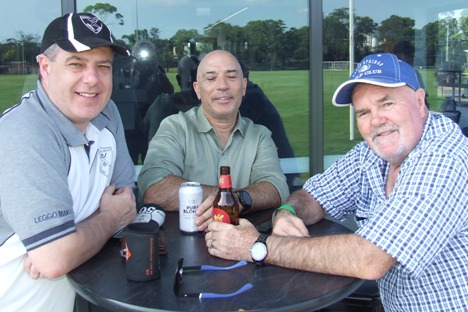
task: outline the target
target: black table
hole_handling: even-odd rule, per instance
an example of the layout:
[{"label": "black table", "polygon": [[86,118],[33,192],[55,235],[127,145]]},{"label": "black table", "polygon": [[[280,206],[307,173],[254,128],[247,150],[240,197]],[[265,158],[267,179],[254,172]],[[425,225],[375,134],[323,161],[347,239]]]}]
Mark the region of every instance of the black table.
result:
[{"label": "black table", "polygon": [[[258,266],[252,263],[232,271],[222,272],[207,271],[184,274],[182,286],[185,292],[215,292],[227,293],[235,291],[248,282],[253,283],[253,288],[242,294],[226,299],[201,299],[177,298],[173,292],[174,275],[179,258],[184,257],[184,266],[205,265],[229,266],[236,262],[213,257],[208,253],[203,234],[185,235],[179,231],[178,213],[167,213],[163,228],[165,233],[168,253],[160,258],[161,277],[157,280],[148,282],[134,282],[127,280],[125,259],[120,256],[120,241],[112,238],[97,255],[70,273],[69,277],[78,294],[90,302],[111,311],[234,311],[243,310],[294,311],[311,311],[328,306],[346,297],[361,285],[361,280],[352,278],[293,270],[270,265]],[[324,220],[308,228],[312,236],[349,233],[348,229],[332,221]],[[266,216],[252,216],[254,224],[270,219],[271,212]]]}]

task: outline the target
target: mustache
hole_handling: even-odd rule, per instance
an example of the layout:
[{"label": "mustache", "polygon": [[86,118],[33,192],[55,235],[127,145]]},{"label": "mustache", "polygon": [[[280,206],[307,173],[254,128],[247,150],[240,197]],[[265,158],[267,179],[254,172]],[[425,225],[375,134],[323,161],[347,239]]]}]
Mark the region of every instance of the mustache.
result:
[{"label": "mustache", "polygon": [[388,125],[384,126],[374,129],[370,134],[371,139],[373,139],[382,133],[387,132],[397,131],[398,129],[398,127],[394,125]]}]

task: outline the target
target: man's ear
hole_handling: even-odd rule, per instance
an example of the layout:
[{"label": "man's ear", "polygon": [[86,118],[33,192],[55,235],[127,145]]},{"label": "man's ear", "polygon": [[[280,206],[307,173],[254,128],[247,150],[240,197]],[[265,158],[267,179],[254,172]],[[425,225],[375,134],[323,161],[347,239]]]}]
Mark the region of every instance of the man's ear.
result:
[{"label": "man's ear", "polygon": [[41,77],[47,77],[49,72],[50,61],[49,58],[42,54],[37,56],[37,60]]},{"label": "man's ear", "polygon": [[199,94],[199,89],[198,82],[196,81],[194,82],[193,83],[193,88],[197,96],[198,100],[201,100],[201,98]]},{"label": "man's ear", "polygon": [[418,108],[420,112],[421,117],[425,117],[427,114],[427,109],[425,101],[426,93],[424,89],[420,88],[417,90],[416,91],[416,97],[418,104]]},{"label": "man's ear", "polygon": [[244,77],[242,80],[243,80],[242,82],[243,90],[243,94],[241,95],[245,96],[246,92],[247,86],[248,81],[247,78]]}]

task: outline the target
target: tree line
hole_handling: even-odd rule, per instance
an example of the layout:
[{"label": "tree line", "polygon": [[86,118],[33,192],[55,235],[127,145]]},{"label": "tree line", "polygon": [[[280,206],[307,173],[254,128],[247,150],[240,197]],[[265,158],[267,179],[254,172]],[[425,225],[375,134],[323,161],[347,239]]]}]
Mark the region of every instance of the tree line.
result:
[{"label": "tree line", "polygon": [[[232,52],[251,70],[309,69],[309,27],[288,28],[282,20],[258,20],[248,22],[244,27],[222,22],[208,25],[202,34],[194,29],[180,29],[169,39],[160,38],[160,28],[140,29],[115,40],[131,48],[138,40],[146,40],[154,43],[159,64],[167,68],[176,67],[178,61],[189,49],[193,52],[195,46],[198,53],[203,53],[216,49],[224,49]],[[414,66],[431,66],[442,67],[444,62],[462,64],[466,62],[466,51],[468,47],[468,17],[456,18],[450,15],[426,25],[420,29],[415,28],[415,19],[393,15],[377,24],[371,17],[355,15],[354,20],[354,39],[355,57],[357,61],[369,53],[380,52],[391,52],[398,42],[406,41],[419,52],[414,62]],[[323,61],[349,61],[349,8],[340,8],[323,17]],[[0,44],[0,66],[23,61],[30,65],[35,64],[35,57],[39,52],[40,36],[19,32],[17,38],[11,38]],[[121,25],[125,23],[124,18],[113,5],[99,3],[86,7],[84,11],[92,12],[109,25]]]}]

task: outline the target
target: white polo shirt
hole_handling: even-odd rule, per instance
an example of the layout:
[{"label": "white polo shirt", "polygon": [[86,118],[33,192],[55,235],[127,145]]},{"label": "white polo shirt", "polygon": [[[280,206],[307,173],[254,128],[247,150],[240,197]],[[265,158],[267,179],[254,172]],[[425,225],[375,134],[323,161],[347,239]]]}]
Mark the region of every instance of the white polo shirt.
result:
[{"label": "white polo shirt", "polygon": [[[69,311],[73,310],[74,292],[66,276],[51,280],[42,278],[37,280],[32,280],[23,268],[23,260],[26,252],[53,241],[76,231],[75,224],[90,216],[99,206],[100,199],[105,187],[114,182],[118,188],[128,185],[134,187],[134,167],[125,143],[124,131],[117,108],[111,100],[101,114],[91,121],[85,135],[50,102],[39,82],[38,89],[23,97],[22,101],[0,117],[0,177],[0,278],[0,301],[2,311],[34,310],[43,311]],[[85,147],[90,141],[89,158]]]}]

